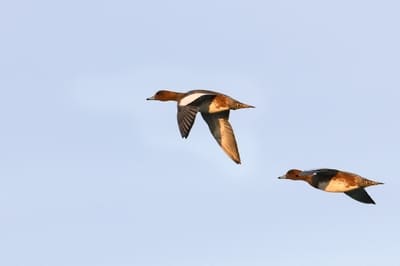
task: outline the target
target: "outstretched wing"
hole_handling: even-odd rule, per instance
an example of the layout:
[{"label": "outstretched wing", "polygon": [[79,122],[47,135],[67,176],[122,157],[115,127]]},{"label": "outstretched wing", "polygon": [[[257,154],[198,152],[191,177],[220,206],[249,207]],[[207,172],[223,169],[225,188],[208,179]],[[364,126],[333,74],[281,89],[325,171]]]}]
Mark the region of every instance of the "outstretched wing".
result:
[{"label": "outstretched wing", "polygon": [[184,97],[179,100],[178,105],[178,111],[177,116],[179,129],[182,137],[187,138],[193,125],[197,113],[200,109],[201,103],[215,97],[215,92],[202,90],[196,91],[189,91]]},{"label": "outstretched wing", "polygon": [[201,113],[204,119],[208,125],[211,133],[215,139],[227,155],[234,161],[239,164],[241,163],[240,157],[236,141],[232,127],[228,120],[229,118],[229,109],[228,111],[220,112],[212,114],[206,113]]},{"label": "outstretched wing", "polygon": [[371,198],[364,188],[359,188],[345,192],[344,193],[350,197],[360,202],[370,204],[375,204],[374,200]]},{"label": "outstretched wing", "polygon": [[177,119],[179,128],[181,135],[183,138],[187,138],[193,125],[196,115],[199,109],[198,107],[194,106],[186,105],[188,106],[179,106],[178,104],[178,108]]}]

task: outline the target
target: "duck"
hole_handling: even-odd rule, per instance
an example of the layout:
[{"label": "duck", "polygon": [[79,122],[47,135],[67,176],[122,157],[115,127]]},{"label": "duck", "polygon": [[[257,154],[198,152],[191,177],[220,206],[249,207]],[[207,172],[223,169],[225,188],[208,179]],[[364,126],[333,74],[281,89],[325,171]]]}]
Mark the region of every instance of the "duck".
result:
[{"label": "duck", "polygon": [[335,169],[323,168],[324,169],[319,169],[304,171],[293,169],[289,170],[285,175],[278,177],[279,179],[302,180],[306,182],[315,188],[328,192],[342,192],[357,201],[368,204],[375,204],[374,200],[370,196],[366,191],[365,188],[370,186],[383,184],[383,183],[367,179],[359,175],[353,173]]},{"label": "duck", "polygon": [[246,108],[254,108],[254,106],[240,102],[227,95],[218,92],[207,90],[193,90],[186,92],[179,92],[167,90],[159,90],[151,97],[147,98],[147,100],[169,101],[177,101],[177,117],[178,127],[182,138],[188,138],[190,132],[195,120],[197,113],[200,113],[207,124],[212,135],[224,152],[237,164],[241,164],[241,161],[233,129],[229,121],[230,110],[234,110]]}]

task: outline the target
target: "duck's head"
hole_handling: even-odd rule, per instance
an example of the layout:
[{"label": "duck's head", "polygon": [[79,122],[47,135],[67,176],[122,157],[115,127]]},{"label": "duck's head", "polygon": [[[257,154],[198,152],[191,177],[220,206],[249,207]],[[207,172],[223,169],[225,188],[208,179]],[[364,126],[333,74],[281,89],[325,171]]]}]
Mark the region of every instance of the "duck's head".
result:
[{"label": "duck's head", "polygon": [[167,90],[159,90],[156,94],[151,97],[150,97],[145,100],[154,100],[165,101],[178,100],[179,96],[178,97],[179,93]]},{"label": "duck's head", "polygon": [[299,180],[303,180],[304,178],[300,175],[302,171],[297,169],[292,169],[288,171],[287,172],[285,175],[278,177],[280,179],[284,179]]},{"label": "duck's head", "polygon": [[170,91],[166,90],[160,90],[156,92],[153,96],[146,99],[147,100],[154,100],[165,101],[165,99],[167,99],[170,93]]}]

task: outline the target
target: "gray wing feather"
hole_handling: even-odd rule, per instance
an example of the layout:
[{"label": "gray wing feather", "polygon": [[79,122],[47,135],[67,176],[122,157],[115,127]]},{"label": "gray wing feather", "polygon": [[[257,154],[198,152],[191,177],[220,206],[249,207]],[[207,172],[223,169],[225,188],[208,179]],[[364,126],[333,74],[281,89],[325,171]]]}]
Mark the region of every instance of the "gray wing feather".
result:
[{"label": "gray wing feather", "polygon": [[181,135],[183,138],[187,138],[194,123],[195,118],[199,108],[195,106],[191,106],[189,105],[187,106],[178,106],[178,110],[177,117],[178,124]]}]

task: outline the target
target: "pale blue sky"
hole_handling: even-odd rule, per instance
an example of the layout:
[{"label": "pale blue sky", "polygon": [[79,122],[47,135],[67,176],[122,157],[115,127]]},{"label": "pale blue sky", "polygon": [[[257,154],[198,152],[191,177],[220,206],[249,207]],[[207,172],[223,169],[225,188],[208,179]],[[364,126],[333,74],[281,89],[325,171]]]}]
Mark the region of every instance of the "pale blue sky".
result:
[{"label": "pale blue sky", "polygon": [[[83,265],[181,265],[208,266],[287,265],[306,266],[361,265],[366,266],[393,265],[400,260],[399,174],[400,54],[400,4],[395,1],[50,1],[3,1],[0,6],[0,265]],[[236,165],[220,150],[199,116],[188,139],[181,139],[176,123],[176,106],[172,103],[148,102],[144,99],[165,88],[183,91],[198,88],[220,91],[258,108],[231,112],[231,121],[236,133],[243,165]],[[310,169],[328,166],[354,172],[386,184],[367,189],[378,205],[363,205],[341,194],[323,193],[303,183],[276,179],[290,168]]]}]

